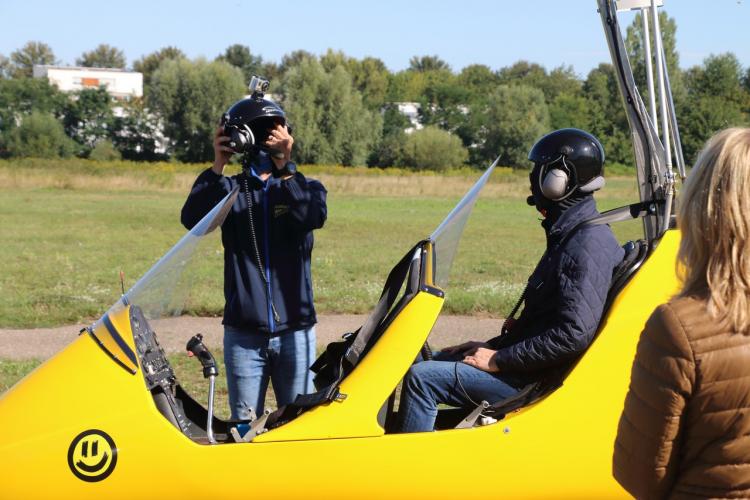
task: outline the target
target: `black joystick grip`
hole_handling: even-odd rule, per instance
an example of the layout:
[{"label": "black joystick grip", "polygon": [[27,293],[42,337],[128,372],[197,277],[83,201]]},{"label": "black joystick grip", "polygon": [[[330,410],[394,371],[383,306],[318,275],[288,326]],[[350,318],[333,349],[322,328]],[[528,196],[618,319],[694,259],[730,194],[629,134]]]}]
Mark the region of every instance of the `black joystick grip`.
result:
[{"label": "black joystick grip", "polygon": [[203,367],[203,372],[204,378],[208,378],[211,376],[217,376],[219,372],[214,358],[203,342],[203,336],[200,334],[195,334],[187,343],[186,348],[188,352],[188,356],[195,356],[200,362]]}]

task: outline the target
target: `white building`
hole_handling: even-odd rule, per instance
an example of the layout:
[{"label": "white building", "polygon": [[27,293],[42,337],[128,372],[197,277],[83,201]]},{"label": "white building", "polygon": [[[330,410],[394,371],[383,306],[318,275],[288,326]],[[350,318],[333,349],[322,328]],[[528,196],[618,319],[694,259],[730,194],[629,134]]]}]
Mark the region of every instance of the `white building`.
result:
[{"label": "white building", "polygon": [[85,88],[96,88],[103,85],[111,96],[117,99],[128,100],[134,97],[143,97],[143,73],[109,68],[98,68],[40,65],[33,65],[33,78],[46,78],[64,92],[72,92],[81,90]]},{"label": "white building", "polygon": [[421,130],[423,126],[419,118],[420,103],[416,102],[395,102],[391,104],[398,106],[397,107],[398,112],[408,118],[412,126],[404,130],[407,133],[411,133],[416,130]]}]

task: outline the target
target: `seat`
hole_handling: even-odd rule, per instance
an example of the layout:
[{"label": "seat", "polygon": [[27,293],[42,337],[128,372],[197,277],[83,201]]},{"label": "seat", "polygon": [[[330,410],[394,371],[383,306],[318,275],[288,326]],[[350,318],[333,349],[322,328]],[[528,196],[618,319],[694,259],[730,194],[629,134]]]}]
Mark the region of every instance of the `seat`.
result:
[{"label": "seat", "polygon": [[[353,332],[345,334],[342,340],[330,343],[310,368],[315,373],[314,382],[317,392],[311,394],[297,395],[296,400],[270,414],[267,421],[267,428],[273,429],[289,422],[313,407],[336,400],[343,400],[347,396],[339,392],[339,386],[344,379],[366,355],[399,314],[419,291],[423,277],[423,260],[427,251],[427,241],[421,241],[406,253],[399,263],[391,270],[378,303],[362,327]],[[382,427],[393,406],[392,396],[384,404],[377,417]],[[350,357],[352,350],[356,350],[357,354],[354,358]],[[361,340],[360,346],[355,344]]]},{"label": "seat", "polygon": [[643,263],[649,252],[649,246],[646,240],[641,239],[634,241],[630,241],[623,245],[625,252],[624,258],[618,266],[613,270],[613,277],[603,311],[602,318],[605,318],[613,301],[620,292]]}]

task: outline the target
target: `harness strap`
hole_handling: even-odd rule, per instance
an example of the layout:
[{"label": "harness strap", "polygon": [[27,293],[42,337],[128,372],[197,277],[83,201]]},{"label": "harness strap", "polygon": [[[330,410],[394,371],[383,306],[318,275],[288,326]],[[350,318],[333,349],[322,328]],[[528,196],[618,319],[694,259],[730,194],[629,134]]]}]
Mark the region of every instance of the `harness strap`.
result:
[{"label": "harness strap", "polygon": [[379,300],[375,308],[366,321],[359,330],[352,344],[346,352],[345,357],[352,367],[356,366],[370,339],[385,318],[393,305],[406,278],[412,262],[414,258],[415,251],[423,245],[424,241],[421,241],[408,251],[395,267],[391,271],[387,279]]},{"label": "harness strap", "polygon": [[[278,409],[269,418],[270,427],[276,426],[295,417],[306,410],[324,403],[345,399],[346,395],[340,393],[339,386],[344,377],[355,367],[368,346],[368,342],[379,329],[396,300],[414,259],[415,252],[426,242],[423,240],[413,246],[390,272],[382,291],[379,301],[366,321],[357,331],[351,334],[354,338],[351,344],[340,358],[335,371],[335,378],[331,383],[312,394],[301,394],[297,396],[293,403]],[[317,373],[325,363],[321,356],[310,368]]]},{"label": "harness strap", "polygon": [[[609,210],[602,213],[598,216],[578,224],[580,225],[600,225],[629,220],[656,214],[657,206],[664,203],[664,200],[649,201],[641,202]],[[574,229],[579,227],[575,225]]]}]

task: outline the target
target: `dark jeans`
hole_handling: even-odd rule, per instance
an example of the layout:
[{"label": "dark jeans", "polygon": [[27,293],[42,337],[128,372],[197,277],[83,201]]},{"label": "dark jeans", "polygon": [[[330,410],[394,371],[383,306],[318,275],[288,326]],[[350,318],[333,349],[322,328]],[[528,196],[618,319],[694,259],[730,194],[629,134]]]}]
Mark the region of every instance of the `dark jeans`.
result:
[{"label": "dark jeans", "polygon": [[508,398],[519,392],[518,384],[501,374],[491,374],[465,364],[458,360],[464,357],[440,353],[435,353],[433,360],[418,362],[411,367],[404,379],[399,410],[399,432],[424,432],[433,430],[437,413],[438,404],[445,404],[456,407],[473,408],[484,400],[492,404]]}]

